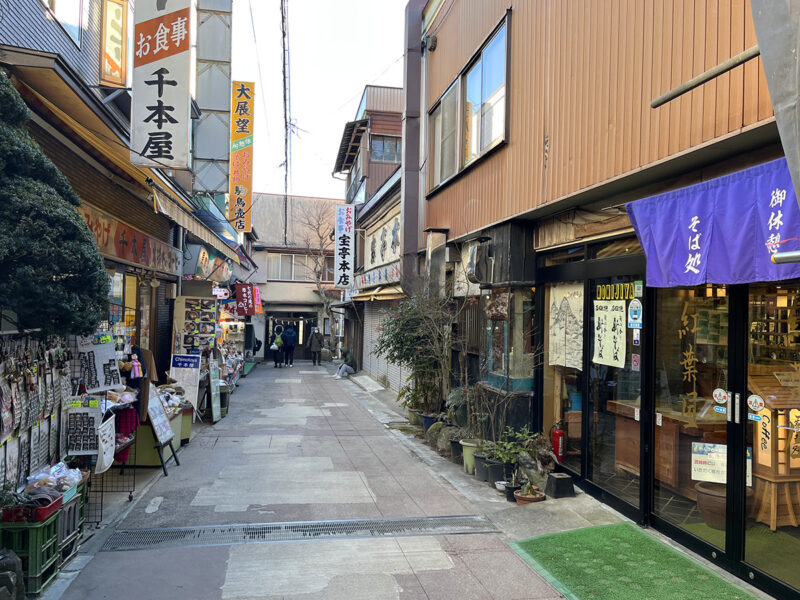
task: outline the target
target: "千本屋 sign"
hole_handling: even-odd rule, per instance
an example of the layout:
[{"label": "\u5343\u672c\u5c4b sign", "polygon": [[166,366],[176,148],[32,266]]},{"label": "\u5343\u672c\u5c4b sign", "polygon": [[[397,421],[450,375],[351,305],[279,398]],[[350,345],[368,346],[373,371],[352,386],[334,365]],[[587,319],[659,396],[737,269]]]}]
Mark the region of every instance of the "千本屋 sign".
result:
[{"label": "\u5343\u672c\u5c4b sign", "polygon": [[132,113],[131,118],[131,162],[138,165],[188,168],[191,124],[191,94],[190,90],[192,33],[192,12],[190,0],[177,0],[163,1],[147,0],[136,2],[134,16]]}]

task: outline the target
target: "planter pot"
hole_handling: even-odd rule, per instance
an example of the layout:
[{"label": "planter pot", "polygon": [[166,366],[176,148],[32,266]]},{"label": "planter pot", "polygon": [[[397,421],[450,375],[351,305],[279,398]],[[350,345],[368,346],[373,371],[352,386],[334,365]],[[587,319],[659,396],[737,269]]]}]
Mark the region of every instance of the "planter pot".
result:
[{"label": "planter pot", "polygon": [[462,464],[462,448],[460,440],[455,439],[451,439],[450,442],[451,457],[451,461],[457,464]]},{"label": "planter pot", "polygon": [[434,416],[424,414],[419,412],[420,419],[421,417],[424,433],[438,420],[438,415],[432,415]]},{"label": "planter pot", "polygon": [[495,481],[505,481],[504,472],[504,463],[490,459],[487,459],[487,480],[493,486]]},{"label": "planter pot", "polygon": [[518,491],[514,491],[514,497],[518,505],[523,505],[542,501],[546,499],[544,492],[538,491],[534,492],[534,495],[523,495]]},{"label": "planter pot", "polygon": [[496,489],[501,492],[505,491],[506,482],[504,481],[494,481],[493,484]]},{"label": "planter pot", "polygon": [[507,501],[512,502],[516,502],[516,499],[514,495],[521,487],[520,485],[512,485],[506,482],[505,489],[505,493]]},{"label": "planter pot", "polygon": [[475,454],[475,477],[479,480],[484,482],[488,481],[487,458],[485,455]]},{"label": "planter pot", "polygon": [[418,412],[413,410],[409,410],[408,413],[408,420],[410,424],[415,425],[419,425],[421,424],[421,420]]},{"label": "planter pot", "polygon": [[[697,499],[698,509],[703,519],[708,526],[715,529],[722,530],[726,529],[726,484],[707,482],[699,482],[694,485],[697,495]],[[753,488],[746,488],[747,506],[752,506],[752,501],[754,494]]]},{"label": "planter pot", "polygon": [[469,474],[474,474],[475,468],[475,462],[474,453],[477,448],[477,441],[470,439],[464,439],[459,442],[461,446],[464,471]]}]

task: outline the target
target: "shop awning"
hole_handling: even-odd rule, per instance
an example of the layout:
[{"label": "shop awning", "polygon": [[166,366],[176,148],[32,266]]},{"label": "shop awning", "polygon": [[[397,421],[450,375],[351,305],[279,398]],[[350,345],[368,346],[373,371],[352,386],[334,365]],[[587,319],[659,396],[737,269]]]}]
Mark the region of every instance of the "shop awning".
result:
[{"label": "shop awning", "polygon": [[405,298],[405,294],[400,286],[384,286],[366,290],[352,296],[351,301],[399,300]]},{"label": "shop awning", "polygon": [[695,286],[706,283],[734,284],[800,278],[800,263],[775,264],[770,261],[772,253],[800,249],[800,212],[785,158],[779,159],[722,177],[660,195],[627,204],[627,211],[647,258],[647,285],[653,287]]}]

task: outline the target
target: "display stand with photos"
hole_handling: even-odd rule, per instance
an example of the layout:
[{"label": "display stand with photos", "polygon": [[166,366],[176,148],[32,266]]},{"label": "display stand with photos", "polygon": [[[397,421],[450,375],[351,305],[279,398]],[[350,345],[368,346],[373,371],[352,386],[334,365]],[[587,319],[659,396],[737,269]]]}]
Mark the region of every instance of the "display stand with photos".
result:
[{"label": "display stand with photos", "polygon": [[175,337],[173,345],[173,354],[184,355],[201,355],[204,350],[211,350],[215,348],[217,343],[217,325],[218,313],[217,300],[213,298],[179,296],[175,302]]},{"label": "display stand with photos", "polygon": [[177,456],[173,443],[174,433],[161,401],[156,393],[152,391],[148,408],[148,420],[151,426],[155,443],[154,447],[158,455],[164,475],[168,477],[168,473],[164,456],[164,448],[168,446],[175,461],[176,465],[180,466],[180,462]]}]

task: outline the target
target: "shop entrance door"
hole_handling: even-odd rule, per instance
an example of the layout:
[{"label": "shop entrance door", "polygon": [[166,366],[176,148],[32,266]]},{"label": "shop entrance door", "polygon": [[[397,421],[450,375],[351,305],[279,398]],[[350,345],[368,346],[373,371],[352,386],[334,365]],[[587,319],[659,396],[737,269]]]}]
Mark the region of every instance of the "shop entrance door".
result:
[{"label": "shop entrance door", "polygon": [[587,478],[598,486],[635,507],[640,507],[640,491],[642,380],[642,349],[644,312],[643,276],[617,276],[591,280],[589,309],[588,400],[588,449]]}]

